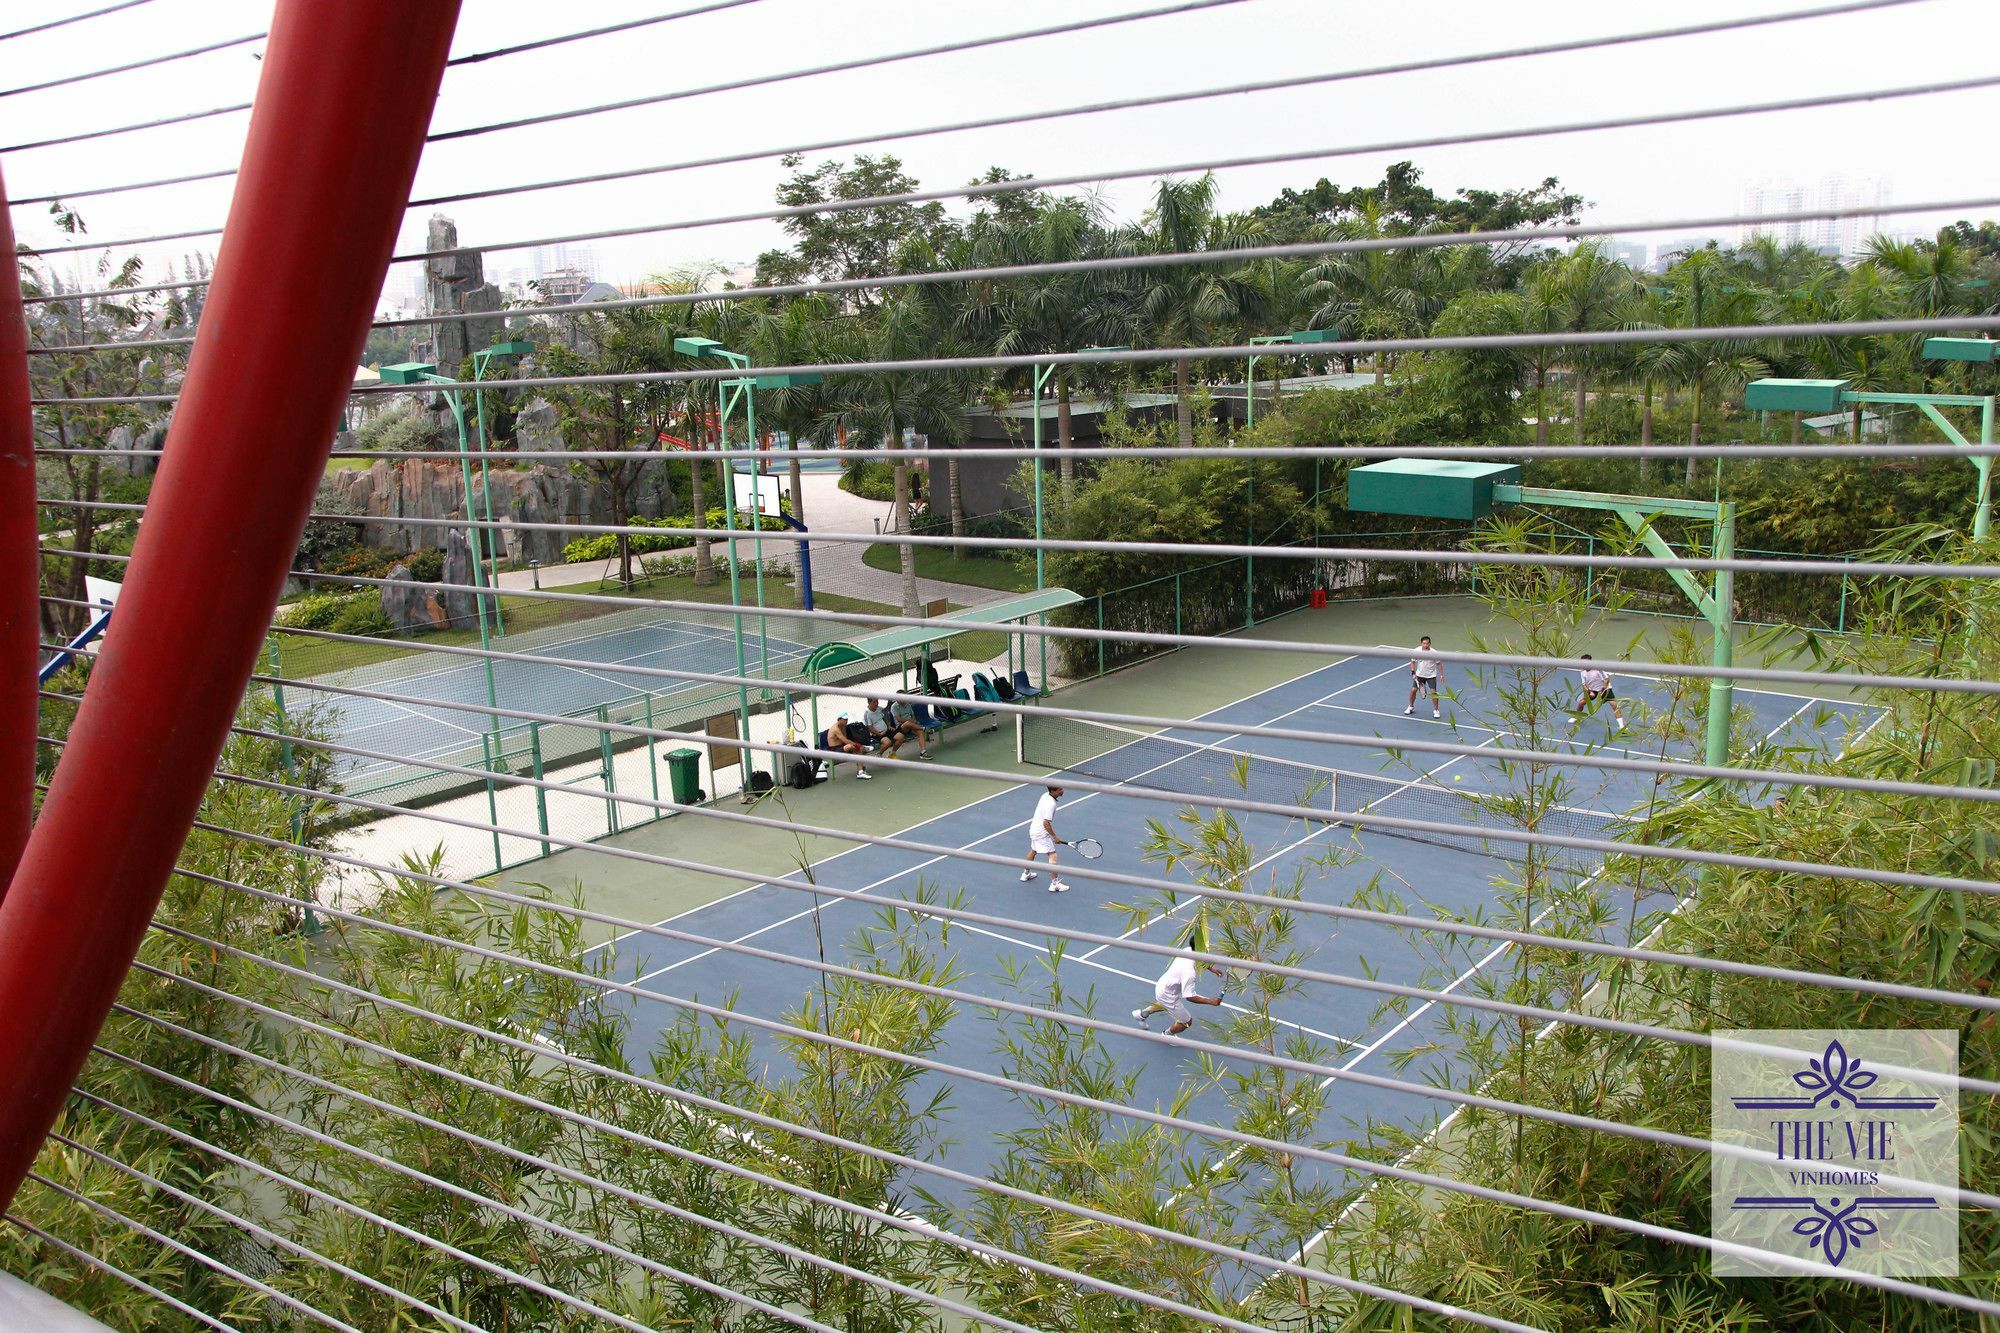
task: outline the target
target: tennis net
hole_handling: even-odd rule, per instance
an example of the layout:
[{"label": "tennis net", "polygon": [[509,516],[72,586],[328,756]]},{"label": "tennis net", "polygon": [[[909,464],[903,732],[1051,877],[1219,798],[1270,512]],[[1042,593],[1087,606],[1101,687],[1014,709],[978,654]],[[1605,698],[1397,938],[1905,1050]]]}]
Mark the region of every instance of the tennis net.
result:
[{"label": "tennis net", "polygon": [[[1446,786],[1423,778],[1405,779],[1342,770],[1049,713],[1016,713],[1017,753],[1020,762],[1092,779],[1171,792],[1197,799],[1223,797],[1294,806],[1310,812],[1378,814],[1392,818],[1428,821],[1436,827],[1421,830],[1358,824],[1356,829],[1518,862],[1526,858],[1529,843],[1492,839],[1494,829],[1525,827],[1495,796]],[[1532,831],[1562,837],[1617,839],[1625,821],[1606,812],[1559,805],[1542,808]],[[1573,861],[1591,854],[1557,848],[1556,860]]]}]

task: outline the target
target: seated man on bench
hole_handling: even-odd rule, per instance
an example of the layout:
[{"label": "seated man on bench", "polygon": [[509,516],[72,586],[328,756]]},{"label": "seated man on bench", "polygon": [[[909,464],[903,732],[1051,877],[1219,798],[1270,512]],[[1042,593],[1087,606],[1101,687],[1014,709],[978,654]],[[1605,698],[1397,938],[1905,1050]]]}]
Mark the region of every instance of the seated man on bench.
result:
[{"label": "seated man on bench", "polygon": [[873,779],[865,765],[865,757],[872,752],[873,747],[868,742],[865,727],[851,723],[847,714],[841,713],[826,732],[828,749],[837,754],[860,756],[862,761],[855,776],[861,779]]},{"label": "seated man on bench", "polygon": [[884,756],[893,757],[908,738],[914,737],[919,743],[919,759],[928,760],[928,740],[924,730],[904,708],[887,706],[880,699],[870,698],[864,717],[864,723]]}]

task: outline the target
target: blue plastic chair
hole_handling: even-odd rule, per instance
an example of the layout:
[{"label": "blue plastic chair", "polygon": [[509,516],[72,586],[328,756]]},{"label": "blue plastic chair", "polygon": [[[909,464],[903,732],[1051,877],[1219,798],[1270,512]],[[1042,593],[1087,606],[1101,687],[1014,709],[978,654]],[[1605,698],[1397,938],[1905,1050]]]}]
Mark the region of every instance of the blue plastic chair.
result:
[{"label": "blue plastic chair", "polygon": [[1023,698],[1031,698],[1039,696],[1042,692],[1031,683],[1027,670],[1024,668],[1015,670],[1013,677],[1013,686],[1016,694]]}]

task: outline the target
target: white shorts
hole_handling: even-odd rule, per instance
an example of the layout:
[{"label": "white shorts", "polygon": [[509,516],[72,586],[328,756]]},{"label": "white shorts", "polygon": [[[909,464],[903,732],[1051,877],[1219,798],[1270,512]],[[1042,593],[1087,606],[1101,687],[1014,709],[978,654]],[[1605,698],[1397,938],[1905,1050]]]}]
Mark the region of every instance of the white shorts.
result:
[{"label": "white shorts", "polygon": [[1155,1002],[1165,1010],[1176,1024],[1192,1022],[1192,1012],[1183,998],[1170,999],[1156,991]]},{"label": "white shorts", "polygon": [[1044,855],[1051,855],[1055,854],[1057,843],[1042,833],[1038,832],[1031,835],[1030,846],[1034,853]]}]

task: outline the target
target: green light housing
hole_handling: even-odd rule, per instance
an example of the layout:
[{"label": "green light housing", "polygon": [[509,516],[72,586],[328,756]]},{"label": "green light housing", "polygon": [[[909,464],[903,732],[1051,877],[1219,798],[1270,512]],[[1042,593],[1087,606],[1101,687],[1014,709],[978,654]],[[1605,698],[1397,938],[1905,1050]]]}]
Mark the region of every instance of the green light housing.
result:
[{"label": "green light housing", "polygon": [[1996,360],[1996,349],[2000,349],[2000,342],[1979,338],[1933,337],[1924,341],[1921,354],[1928,359],[1991,364]]},{"label": "green light housing", "polygon": [[1493,488],[1496,483],[1519,484],[1522,468],[1513,464],[1432,459],[1395,459],[1350,469],[1347,484],[1347,508],[1352,511],[1479,521],[1492,513]]},{"label": "green light housing", "polygon": [[1745,408],[1752,411],[1774,411],[1825,414],[1839,411],[1843,405],[1843,395],[1848,391],[1851,382],[1843,379],[1788,379],[1770,378],[1753,382],[1746,387]]},{"label": "green light housing", "polygon": [[695,336],[674,338],[673,348],[675,352],[682,355],[697,357],[719,355],[722,345],[719,341],[708,338]]},{"label": "green light housing", "polygon": [[433,363],[411,362],[381,367],[379,374],[383,383],[399,385],[410,385],[426,383],[426,377],[437,374],[437,366]]},{"label": "green light housing", "polygon": [[483,350],[490,357],[520,357],[530,355],[534,350],[533,344],[524,340],[515,340],[496,344]]}]

